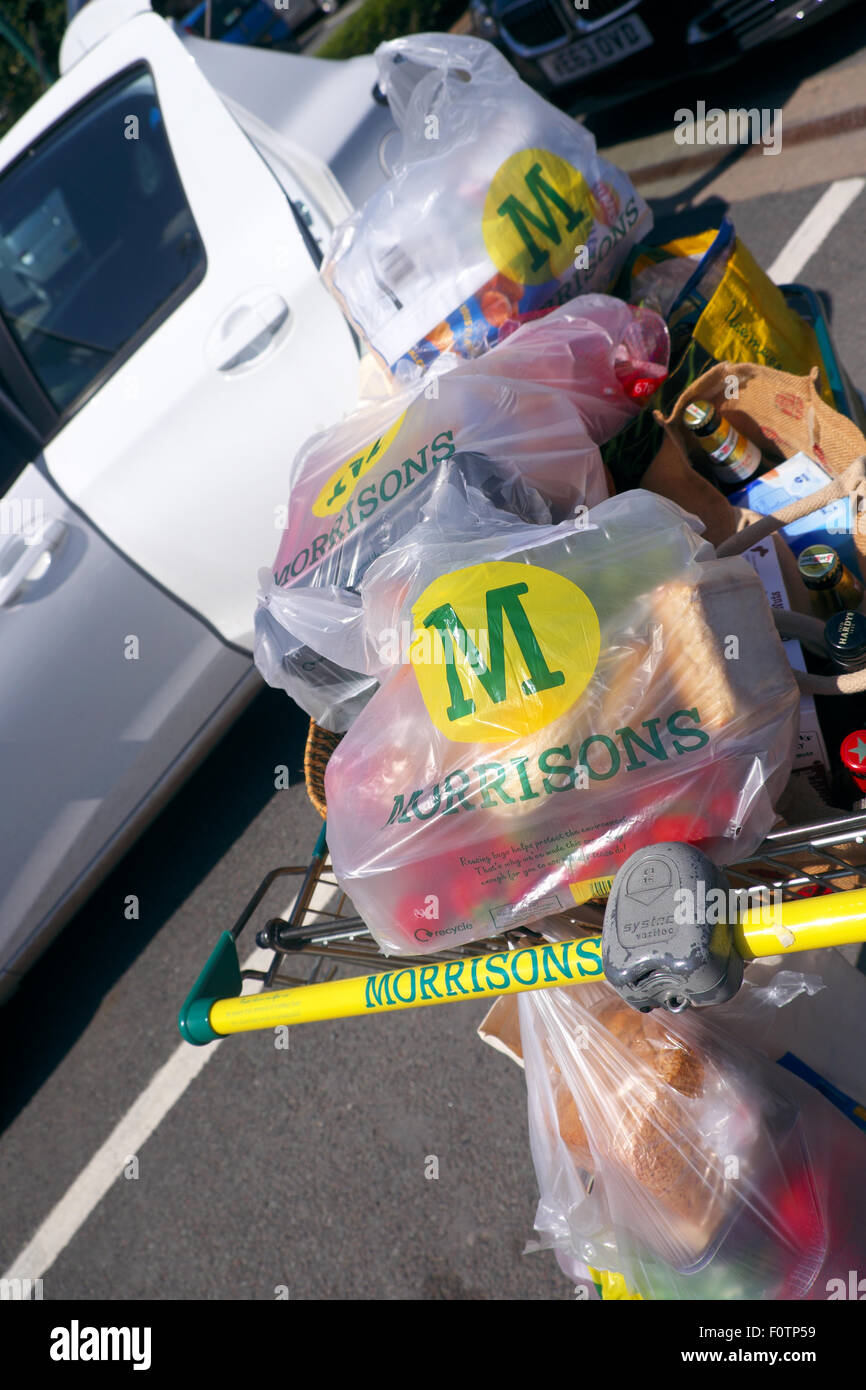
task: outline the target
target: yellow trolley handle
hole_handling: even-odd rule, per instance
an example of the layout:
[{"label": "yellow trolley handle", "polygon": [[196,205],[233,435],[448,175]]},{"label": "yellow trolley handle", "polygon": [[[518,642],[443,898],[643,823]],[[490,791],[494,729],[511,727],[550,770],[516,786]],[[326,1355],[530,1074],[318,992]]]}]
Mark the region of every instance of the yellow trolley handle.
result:
[{"label": "yellow trolley handle", "polygon": [[[190,1043],[201,1045],[232,1034],[289,1025],[459,1002],[603,979],[601,935],[466,958],[462,960],[385,970],[380,973],[241,997],[242,982],[234,937],[225,931],[178,1016],[181,1035]],[[733,943],[744,960],[863,941],[866,915],[866,888],[814,898],[790,901],[770,909],[748,911],[732,929]]]},{"label": "yellow trolley handle", "polygon": [[745,961],[766,956],[861,943],[866,937],[866,888],[785,902],[777,906],[745,911],[741,921],[732,927],[733,945]]}]

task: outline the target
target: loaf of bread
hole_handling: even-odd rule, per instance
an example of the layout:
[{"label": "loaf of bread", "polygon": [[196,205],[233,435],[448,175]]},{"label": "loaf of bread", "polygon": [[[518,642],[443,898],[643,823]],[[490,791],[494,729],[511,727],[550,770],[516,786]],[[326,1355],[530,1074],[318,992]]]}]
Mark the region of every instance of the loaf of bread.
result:
[{"label": "loaf of bread", "polygon": [[580,1166],[591,1171],[593,1167],[593,1161],[587,1134],[577,1108],[574,1096],[562,1077],[558,1075],[554,1080],[553,1085],[558,1128],[563,1140]]}]

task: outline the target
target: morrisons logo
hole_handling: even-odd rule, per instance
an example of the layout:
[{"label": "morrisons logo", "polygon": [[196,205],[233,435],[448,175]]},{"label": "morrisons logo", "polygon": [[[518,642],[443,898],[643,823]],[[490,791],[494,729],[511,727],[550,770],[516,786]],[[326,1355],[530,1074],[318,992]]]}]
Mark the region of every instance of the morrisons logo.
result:
[{"label": "morrisons logo", "polygon": [[572,273],[575,241],[588,241],[594,224],[592,195],[583,174],[566,160],[548,150],[531,148],[515,152],[499,166],[488,188],[482,218],[482,231],[487,251],[497,270],[519,284],[539,286]]},{"label": "morrisons logo", "polygon": [[[434,724],[449,740],[458,742],[499,741],[510,734],[521,736],[540,730],[571,707],[584,690],[598,663],[601,630],[596,612],[583,589],[560,573],[541,566],[509,561],[491,561],[442,574],[430,583],[412,606],[412,618],[417,628],[436,635],[445,660],[425,662],[423,649],[411,649],[410,657],[427,711]],[[484,633],[486,652],[482,654],[470,633]]]},{"label": "morrisons logo", "polygon": [[482,232],[486,250],[497,271],[519,285],[541,291],[543,298],[534,297],[531,307],[545,307],[573,296],[589,283],[602,290],[611,283],[626,252],[631,232],[647,212],[635,193],[623,200],[618,186],[600,180],[590,187],[580,170],[548,149],[532,148],[515,152],[500,165],[489,185],[482,217]]},{"label": "morrisons logo", "polygon": [[566,679],[562,670],[551,671],[520,601],[522,596],[528,593],[528,584],[521,582],[488,591],[486,595],[486,612],[488,639],[489,666],[481,655],[451,604],[440,605],[423,619],[423,627],[437,630],[443,645],[450,702],[445,714],[449,721],[461,719],[475,712],[476,703],[465,695],[454,663],[455,643],[493,704],[500,704],[507,698],[504,623],[507,618],[529,674],[521,684],[522,693],[528,695],[561,686]]},{"label": "morrisons logo", "polygon": [[673,711],[663,724],[660,716],[643,721],[638,729],[627,726],[617,729],[614,735],[592,733],[574,748],[567,744],[544,749],[534,761],[523,755],[480,763],[465,769],[454,769],[435,785],[395,795],[386,825],[426,821],[438,816],[508,805],[590,787],[592,783],[608,781],[621,772],[629,773],[697,751],[709,743],[709,734],[702,728],[698,708]]},{"label": "morrisons logo", "polygon": [[553,211],[557,209],[562,219],[562,231],[571,234],[587,219],[587,212],[571,206],[544,174],[541,163],[537,161],[525,175],[523,180],[528,196],[534,199],[537,212],[512,193],[505,198],[497,210],[499,216],[509,218],[529,254],[531,271],[535,274],[548,264],[551,256],[550,247],[541,248],[529,230],[532,226],[556,247],[562,246],[562,232]]},{"label": "morrisons logo", "polygon": [[[313,509],[315,516],[328,517],[329,527],[314,537],[274,574],[275,584],[281,587],[298,578],[343,544],[357,527],[361,527],[382,507],[387,507],[401,492],[405,492],[418,479],[452,456],[456,450],[453,429],[445,429],[389,470],[376,473],[373,468],[390,460],[388,436],[384,436],[385,443],[378,440],[363,459],[350,461],[323,491],[321,505],[317,502]],[[355,485],[369,467],[374,477],[354,496]]]}]

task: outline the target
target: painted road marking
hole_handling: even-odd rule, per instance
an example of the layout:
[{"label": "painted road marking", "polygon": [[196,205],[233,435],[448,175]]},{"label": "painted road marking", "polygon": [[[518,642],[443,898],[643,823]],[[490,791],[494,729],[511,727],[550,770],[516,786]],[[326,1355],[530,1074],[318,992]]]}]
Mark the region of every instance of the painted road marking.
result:
[{"label": "painted road marking", "polygon": [[[31,1239],[0,1278],[34,1280],[44,1276],[120,1175],[130,1156],[139,1154],[151,1135],[214,1055],[224,1040],[200,1047],[181,1042],[48,1215]],[[311,896],[310,907],[326,911],[336,905],[338,895],[331,884],[319,883]],[[242,969],[266,970],[273,954],[269,951],[257,948],[243,963]],[[245,995],[261,991],[261,982],[251,981],[244,984]]]},{"label": "painted road marking", "polygon": [[827,188],[811,211],[790,238],[768,270],[769,277],[777,284],[786,284],[795,281],[811,258],[866,186],[866,179],[858,177],[836,181]]}]

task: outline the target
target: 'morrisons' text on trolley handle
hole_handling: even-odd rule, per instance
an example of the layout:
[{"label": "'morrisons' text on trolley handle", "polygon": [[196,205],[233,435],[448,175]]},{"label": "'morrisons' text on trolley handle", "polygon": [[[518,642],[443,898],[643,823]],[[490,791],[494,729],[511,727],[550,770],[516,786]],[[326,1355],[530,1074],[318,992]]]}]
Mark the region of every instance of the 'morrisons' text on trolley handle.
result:
[{"label": "'morrisons' text on trolley handle", "polygon": [[469,960],[430,965],[367,977],[365,989],[365,1009],[395,1008],[421,1005],[426,1002],[524,990],[558,984],[568,984],[603,975],[599,937],[475,957]]},{"label": "'morrisons' text on trolley handle", "polygon": [[576,940],[478,956],[459,961],[431,964],[304,987],[216,1001],[209,1012],[209,1025],[219,1035],[292,1024],[454,1002],[603,978],[600,937],[594,936]]}]

